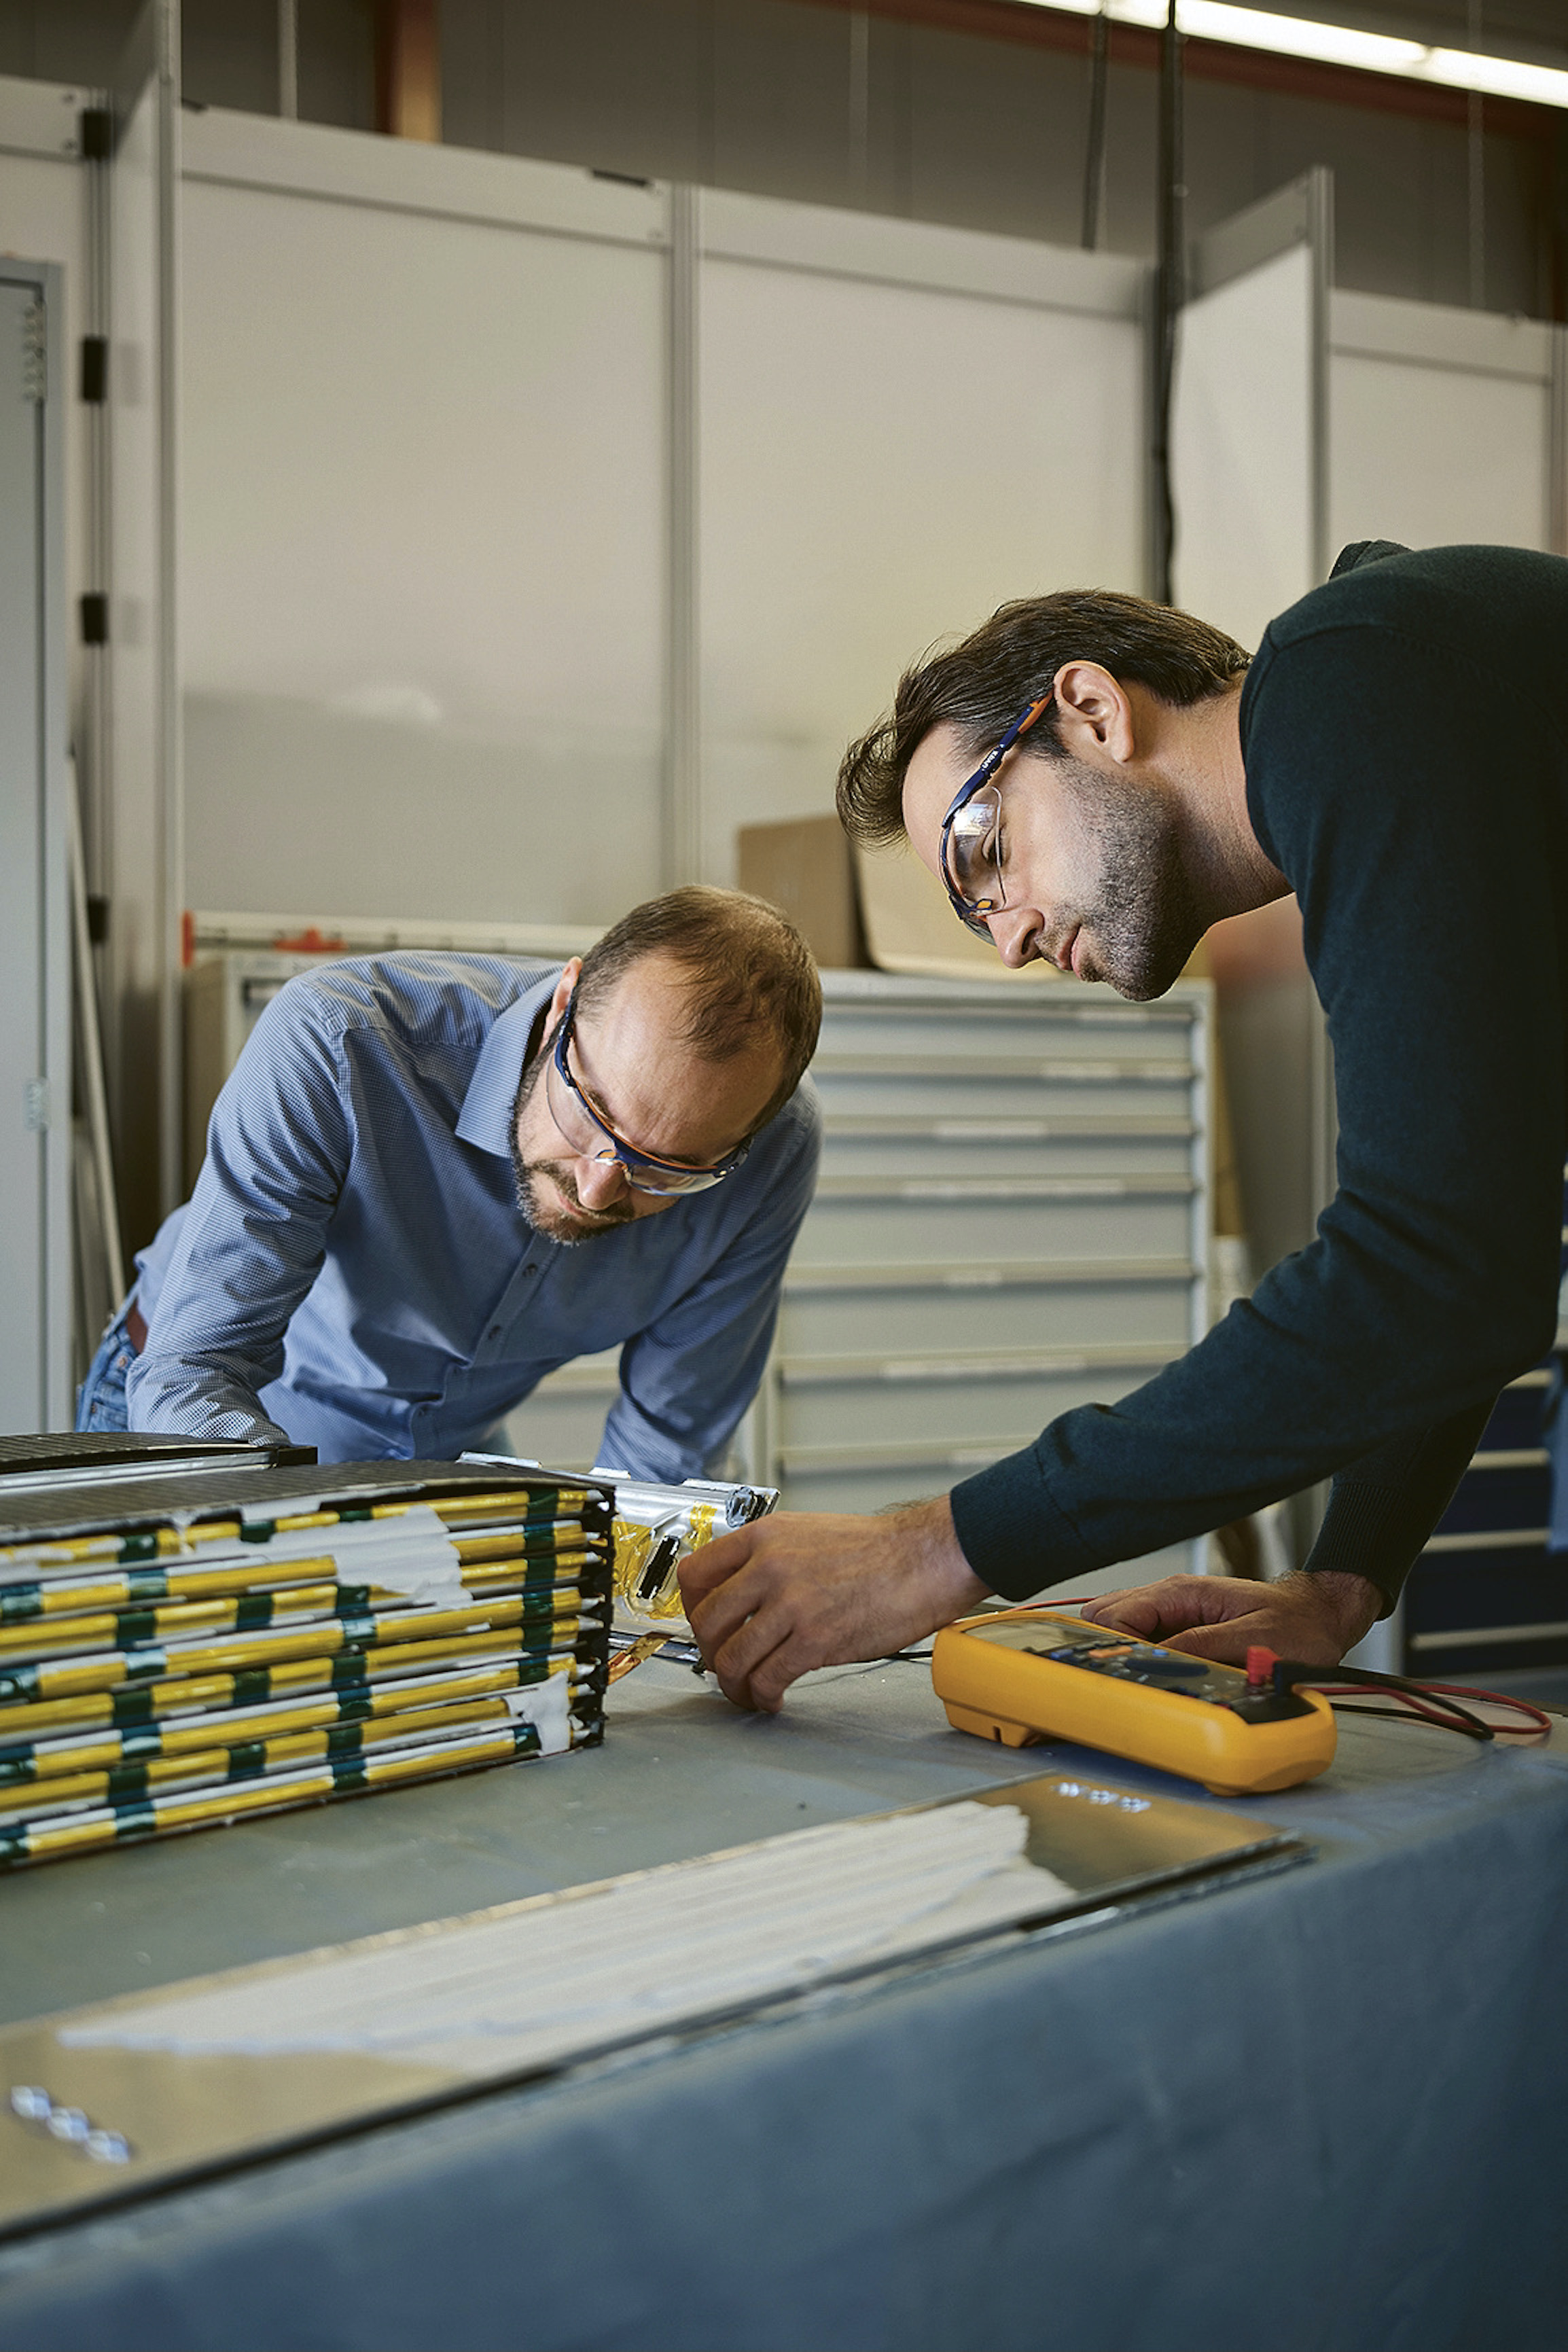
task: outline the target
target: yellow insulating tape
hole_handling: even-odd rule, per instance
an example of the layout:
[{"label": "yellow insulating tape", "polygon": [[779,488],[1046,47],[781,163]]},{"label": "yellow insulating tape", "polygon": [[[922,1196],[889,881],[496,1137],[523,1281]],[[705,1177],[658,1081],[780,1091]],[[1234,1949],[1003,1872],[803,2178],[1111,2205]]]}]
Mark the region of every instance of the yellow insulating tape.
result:
[{"label": "yellow insulating tape", "polygon": [[664,1540],[666,1536],[636,1522],[617,1517],[614,1523],[616,1547],[613,1577],[616,1598],[638,1614],[655,1620],[679,1618],[684,1612],[677,1576],[680,1559],[713,1539],[716,1505],[696,1502],[688,1508],[684,1528],[665,1530],[680,1534],[679,1549],[658,1592],[650,1600],[638,1597],[637,1589],[654,1545]]}]

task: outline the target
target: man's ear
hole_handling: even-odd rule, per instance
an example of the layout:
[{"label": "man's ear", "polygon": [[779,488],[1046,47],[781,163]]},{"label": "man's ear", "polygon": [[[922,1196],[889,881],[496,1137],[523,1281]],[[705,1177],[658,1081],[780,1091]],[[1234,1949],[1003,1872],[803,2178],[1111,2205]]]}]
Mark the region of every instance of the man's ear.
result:
[{"label": "man's ear", "polygon": [[1058,732],[1066,749],[1080,756],[1097,748],[1121,764],[1131,761],[1137,748],[1137,730],[1131,699],[1117,679],[1100,664],[1083,659],[1063,665],[1054,682],[1059,717]]},{"label": "man's ear", "polygon": [[582,968],[582,958],[573,958],[564,965],[551,999],[547,1017],[547,1024],[552,1028],[563,1015],[580,975]]}]

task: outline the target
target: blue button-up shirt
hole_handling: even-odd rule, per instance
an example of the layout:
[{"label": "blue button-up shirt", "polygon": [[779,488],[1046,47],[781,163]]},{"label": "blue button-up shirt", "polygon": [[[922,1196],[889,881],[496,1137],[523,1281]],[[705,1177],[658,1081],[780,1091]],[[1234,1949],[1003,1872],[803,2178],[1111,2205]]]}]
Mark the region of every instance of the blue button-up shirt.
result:
[{"label": "blue button-up shirt", "polygon": [[773,1332],[783,1270],[815,1185],[821,1118],[809,1080],[756,1139],[745,1161],[721,1184],[572,1246],[536,1234],[519,1210],[510,1152],[511,1112],[531,1034],[560,972],[488,958],[406,953],[331,963],[293,980],[267,1008],[217,1100],[193,1200],[167,1220],[139,1263],[138,1297],[150,1336],[126,1382],[131,1427],[213,1437],[287,1436],[316,1446],[322,1460],[452,1456],[481,1441],[548,1373],[575,1357],[621,1345],[619,1395],[609,1413],[601,1458],[639,1476],[676,1481],[715,1465],[760,1380]]}]

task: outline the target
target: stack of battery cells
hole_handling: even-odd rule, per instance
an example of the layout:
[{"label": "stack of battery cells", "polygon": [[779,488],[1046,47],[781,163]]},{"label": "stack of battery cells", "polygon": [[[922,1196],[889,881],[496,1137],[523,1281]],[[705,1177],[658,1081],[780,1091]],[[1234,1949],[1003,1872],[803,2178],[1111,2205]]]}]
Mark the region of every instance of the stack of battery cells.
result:
[{"label": "stack of battery cells", "polygon": [[384,1462],[274,1470],[201,1464],[0,1479],[0,1867],[147,1838],[595,1743],[601,1738],[612,1594],[613,1490],[608,1482],[567,1473]]}]

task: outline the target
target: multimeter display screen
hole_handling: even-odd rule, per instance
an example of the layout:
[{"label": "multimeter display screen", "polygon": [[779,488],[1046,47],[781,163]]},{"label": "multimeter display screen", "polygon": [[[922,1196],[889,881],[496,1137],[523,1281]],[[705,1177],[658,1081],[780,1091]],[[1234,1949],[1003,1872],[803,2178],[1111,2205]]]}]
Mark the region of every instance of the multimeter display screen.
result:
[{"label": "multimeter display screen", "polygon": [[1226,1708],[1253,1721],[1274,1720],[1310,1712],[1307,1702],[1294,1694],[1249,1685],[1241,1669],[1154,1644],[1142,1643],[1074,1620],[1040,1617],[1006,1619],[994,1625],[972,1625],[965,1630],[986,1642],[1115,1679],[1160,1689]]}]

